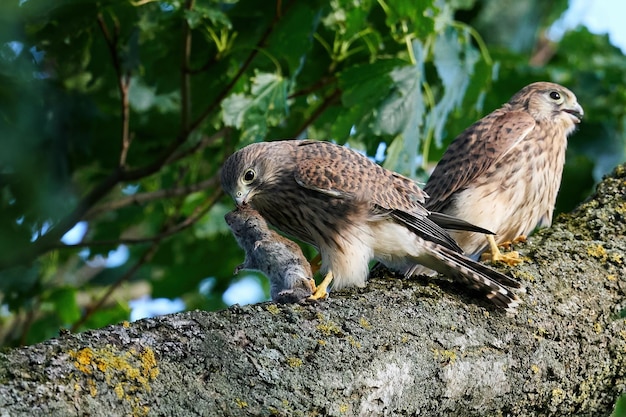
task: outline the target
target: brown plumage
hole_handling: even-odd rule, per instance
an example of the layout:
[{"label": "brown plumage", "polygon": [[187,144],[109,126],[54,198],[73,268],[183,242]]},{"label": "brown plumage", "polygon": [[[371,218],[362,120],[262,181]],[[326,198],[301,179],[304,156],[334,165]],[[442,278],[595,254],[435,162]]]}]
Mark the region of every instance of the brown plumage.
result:
[{"label": "brown plumage", "polygon": [[325,296],[325,288],[332,279],[336,288],[365,285],[369,270],[369,262],[374,259],[397,271],[409,274],[421,264],[455,278],[467,285],[482,292],[498,306],[512,308],[516,307],[520,300],[505,286],[520,287],[518,282],[500,273],[464,257],[460,249],[443,227],[487,231],[442,215],[433,216],[423,206],[425,196],[421,189],[411,180],[381,167],[356,151],[327,142],[294,140],[252,144],[231,155],[222,167],[221,178],[223,189],[232,196],[238,206],[250,204],[271,224],[286,233],[319,249],[322,261],[322,271],[327,273],[314,298]]},{"label": "brown plumage", "polygon": [[315,288],[315,284],[310,265],[297,244],[270,229],[261,215],[249,206],[241,206],[225,215],[225,219],[237,241],[246,254],[244,263],[236,267],[235,274],[244,269],[258,270],[267,276],[270,280],[270,292],[272,300],[279,303],[292,303],[301,301],[311,296]]},{"label": "brown plumage", "polygon": [[[495,241],[491,244],[493,253],[497,248],[495,244],[505,242],[530,233],[538,226],[543,227],[551,224],[555,202],[561,179],[568,137],[582,119],[583,111],[574,94],[566,88],[557,84],[545,82],[538,82],[526,86],[512,97],[508,103],[476,122],[454,139],[433,172],[424,189],[430,197],[426,202],[426,207],[430,210],[442,212],[488,229],[495,233]],[[468,256],[477,257],[491,245],[482,234],[462,231],[451,233]],[[516,263],[514,255],[503,260]]]}]

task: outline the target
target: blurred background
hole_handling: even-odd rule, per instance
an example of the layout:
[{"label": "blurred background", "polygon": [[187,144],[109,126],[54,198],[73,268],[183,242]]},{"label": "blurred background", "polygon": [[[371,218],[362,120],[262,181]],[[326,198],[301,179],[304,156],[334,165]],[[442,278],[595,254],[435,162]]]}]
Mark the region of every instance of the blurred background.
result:
[{"label": "blurred background", "polygon": [[160,1],[10,0],[0,4],[0,316],[0,346],[32,344],[56,336],[62,327],[76,331],[155,315],[194,309],[212,310],[269,299],[268,280],[253,272],[231,273],[244,257],[222,218],[234,205],[219,188],[218,169],[231,152],[255,141],[302,137],[333,141],[357,149],[387,167],[424,182],[449,142],[471,123],[501,105],[526,84],[542,80],[560,83],[574,91],[585,110],[585,119],[570,141],[557,212],[569,211],[587,197],[604,174],[625,161],[626,65],[625,3],[621,1],[463,0],[315,0],[304,2],[280,0],[261,10],[255,0],[212,0]]}]

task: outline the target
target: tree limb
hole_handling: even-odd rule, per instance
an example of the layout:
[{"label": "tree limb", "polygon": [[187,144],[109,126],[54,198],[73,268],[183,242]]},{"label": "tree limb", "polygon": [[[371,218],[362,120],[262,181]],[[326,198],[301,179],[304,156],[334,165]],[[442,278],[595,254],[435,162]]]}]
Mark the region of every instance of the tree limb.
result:
[{"label": "tree limb", "polygon": [[529,416],[562,415],[608,416],[618,396],[626,391],[626,320],[620,312],[626,307],[624,294],[626,290],[626,166],[621,166],[598,186],[597,194],[571,214],[560,216],[552,228],[541,231],[516,248],[527,260],[520,266],[508,270],[524,283],[527,291],[517,315],[509,317],[444,278],[405,280],[388,277],[371,279],[365,289],[331,293],[331,298],[316,304],[294,305],[258,304],[215,312],[187,312],[62,337],[32,346],[0,353],[0,407],[7,415],[202,415],[213,416],[280,415],[374,416],[397,415]]}]

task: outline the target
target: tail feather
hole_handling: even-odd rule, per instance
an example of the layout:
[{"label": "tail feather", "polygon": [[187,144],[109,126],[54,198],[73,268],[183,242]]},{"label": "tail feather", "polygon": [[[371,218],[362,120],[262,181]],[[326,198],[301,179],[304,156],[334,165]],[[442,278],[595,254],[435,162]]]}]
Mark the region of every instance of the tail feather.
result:
[{"label": "tail feather", "polygon": [[505,309],[513,313],[522,302],[513,291],[507,287],[518,289],[522,288],[521,284],[517,281],[487,266],[474,261],[456,252],[435,244],[426,244],[428,251],[434,262],[427,266],[443,274],[450,276],[463,284],[482,293],[492,302],[497,306]]},{"label": "tail feather", "polygon": [[430,212],[428,218],[441,227],[448,230],[454,230],[475,232],[490,235],[494,235],[495,233],[487,229],[480,227],[456,217],[448,215],[443,213],[437,212]]}]

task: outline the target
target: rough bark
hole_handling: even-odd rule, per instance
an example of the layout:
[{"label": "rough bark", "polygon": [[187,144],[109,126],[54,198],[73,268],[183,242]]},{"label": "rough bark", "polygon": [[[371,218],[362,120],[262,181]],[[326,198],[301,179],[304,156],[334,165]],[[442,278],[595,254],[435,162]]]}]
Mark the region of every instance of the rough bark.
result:
[{"label": "rough bark", "polygon": [[523,282],[527,290],[517,316],[508,316],[444,279],[406,280],[388,277],[372,279],[365,289],[333,293],[328,301],[310,305],[277,305],[269,303],[232,308],[218,312],[188,312],[61,337],[33,346],[11,350],[0,355],[0,415],[88,415],[99,416],[124,415],[283,416],[479,415],[516,416],[571,415],[608,416],[618,396],[625,391],[626,359],[626,321],[621,313],[625,307],[626,271],[626,167],[621,166],[599,185],[596,195],[571,214],[559,217],[553,227],[539,232],[518,248],[527,259],[522,265],[508,270]]}]

